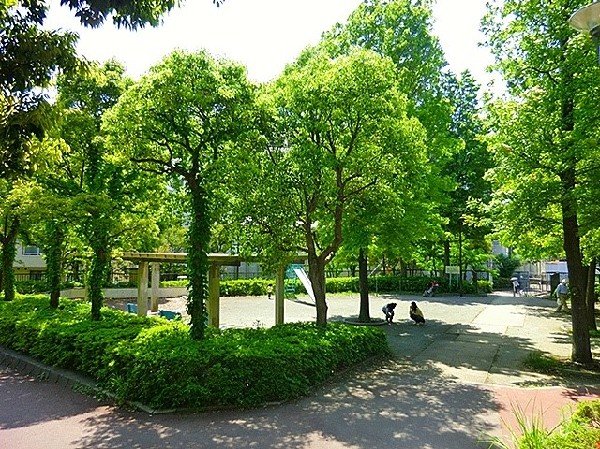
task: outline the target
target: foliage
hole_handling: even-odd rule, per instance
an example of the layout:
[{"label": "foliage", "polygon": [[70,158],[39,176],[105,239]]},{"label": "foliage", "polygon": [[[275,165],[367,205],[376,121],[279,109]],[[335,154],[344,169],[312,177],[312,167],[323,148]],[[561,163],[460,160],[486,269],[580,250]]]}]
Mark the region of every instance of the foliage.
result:
[{"label": "foliage", "polygon": [[494,186],[495,220],[506,242],[524,257],[534,259],[556,250],[556,256],[566,255],[573,302],[573,359],[581,363],[589,363],[592,358],[588,332],[589,310],[586,305],[587,272],[583,264],[581,238],[599,225],[595,197],[600,176],[597,145],[599,112],[590,99],[597,98],[599,93],[597,56],[591,41],[570,27],[568,20],[573,11],[588,2],[565,0],[509,0],[490,6],[483,27],[489,39],[489,45],[497,61],[496,68],[504,75],[510,98],[494,102],[488,109],[494,133],[490,142],[496,164],[488,175]]},{"label": "foliage", "polygon": [[[378,293],[400,293],[407,292],[420,294],[424,292],[431,281],[436,280],[440,286],[437,293],[458,292],[456,284],[449,285],[447,278],[432,278],[420,276],[414,277],[393,276],[372,276],[368,278],[369,290]],[[261,296],[267,294],[267,285],[274,284],[274,280],[260,279],[238,279],[220,281],[220,296]],[[343,293],[359,293],[359,277],[334,277],[326,279],[326,290],[328,294]],[[463,294],[492,293],[492,284],[488,281],[478,279],[477,290],[472,283],[468,283],[463,286]],[[294,284],[296,293],[306,294],[305,286],[296,279],[287,279],[286,283]],[[160,283],[162,287],[182,287],[186,286],[186,281],[168,281]]]},{"label": "foliage", "polygon": [[508,429],[511,436],[511,442],[506,442],[499,438],[492,438],[490,448],[507,449],[515,448],[522,449],[596,449],[600,440],[600,400],[583,400],[578,403],[575,412],[570,416],[564,417],[560,425],[553,429],[545,429],[542,417],[527,418],[524,411],[518,408],[513,411],[517,419],[517,429]]},{"label": "foliage", "polygon": [[74,34],[43,30],[35,14],[12,1],[3,1],[0,5],[0,218],[3,224],[0,230],[1,271],[0,288],[5,291],[5,300],[12,300],[14,296],[14,283],[13,268],[16,240],[29,210],[28,195],[33,189],[31,185],[34,173],[43,167],[51,156],[42,142],[52,122],[52,113],[48,98],[48,90],[56,73],[73,71],[78,65],[75,48],[76,38]]},{"label": "foliage", "polygon": [[495,267],[498,271],[498,275],[502,278],[510,278],[513,274],[516,268],[517,268],[521,265],[521,261],[519,257],[513,256],[508,256],[503,254],[499,254],[494,257],[496,262]]},{"label": "foliage", "polygon": [[[459,76],[450,73],[446,77],[445,87],[446,95],[453,107],[452,114],[451,133],[461,144],[443,165],[442,173],[453,182],[454,188],[448,194],[448,203],[439,205],[443,215],[447,219],[446,228],[446,253],[444,257],[446,264],[462,265],[463,270],[469,265],[474,267],[485,266],[489,252],[487,237],[491,230],[491,223],[486,205],[490,202],[492,189],[490,181],[485,178],[485,172],[493,166],[493,161],[483,137],[486,131],[481,115],[478,97],[479,87],[467,70]],[[454,262],[450,259],[451,254],[448,250],[451,242],[455,242],[458,247],[454,252]]]},{"label": "foliage", "polygon": [[[132,0],[61,0],[60,4],[71,9],[84,26],[98,27],[104,23],[106,19],[111,18],[113,23],[118,27],[123,27],[133,30],[144,27],[146,25],[156,26],[161,23],[160,19],[162,15],[169,11],[179,3],[175,0],[140,1]],[[32,0],[19,2],[20,7],[26,7],[29,13],[39,24],[44,21],[49,4],[49,0]],[[219,6],[225,0],[213,0],[213,4]]]},{"label": "foliage", "polygon": [[252,126],[252,111],[255,94],[254,86],[247,80],[245,69],[240,64],[214,58],[202,50],[192,54],[176,51],[150,70],[150,73],[129,89],[105,120],[104,128],[110,135],[110,143],[144,171],[167,176],[171,191],[182,193],[188,226],[187,245],[189,280],[188,312],[191,318],[191,331],[195,338],[202,338],[204,331],[205,302],[208,297],[208,258],[211,230],[217,211],[219,192],[228,187],[223,181],[234,174],[222,172],[219,160],[223,153],[231,152],[249,137]]},{"label": "foliage", "polygon": [[115,393],[120,400],[138,401],[159,409],[178,408],[200,409],[213,406],[254,407],[273,401],[287,400],[305,395],[312,388],[338,372],[377,355],[387,354],[386,335],[377,328],[349,326],[341,323],[332,323],[326,330],[309,323],[288,324],[269,328],[220,330],[209,328],[205,339],[198,341],[191,339],[188,326],[180,322],[168,322],[161,318],[141,317],[114,310],[102,309],[103,321],[89,321],[89,304],[62,299],[59,309],[50,308],[46,296],[36,296],[0,304],[0,344],[31,355],[45,363],[82,372],[95,378]]},{"label": "foliage", "polygon": [[414,174],[424,165],[424,131],[418,121],[407,117],[406,98],[397,92],[395,70],[392,61],[371,51],[356,48],[347,54],[333,58],[317,49],[287,68],[279,79],[267,88],[261,100],[276,122],[269,130],[269,146],[244,168],[248,182],[239,182],[240,222],[252,248],[267,249],[270,259],[280,259],[283,253],[307,252],[308,274],[315,292],[318,324],[326,325],[325,284],[325,267],[333,258],[342,244],[348,223],[360,208],[366,216],[384,207],[384,203],[371,200],[392,187],[385,183],[395,178],[398,188],[409,186]]},{"label": "foliage", "polygon": [[45,213],[40,216],[40,223],[51,223],[50,229],[58,229],[62,238],[58,239],[55,232],[47,232],[45,227],[38,232],[38,238],[48,257],[54,255],[55,260],[68,250],[87,258],[86,284],[92,305],[92,319],[99,320],[103,299],[101,288],[107,279],[113,250],[124,248],[148,249],[158,229],[155,223],[155,211],[165,185],[157,179],[142,173],[115,149],[108,146],[101,128],[103,114],[117,103],[120,96],[131,82],[124,75],[124,66],[111,60],[101,65],[90,64],[85,71],[69,77],[60,77],[57,84],[58,92],[57,103],[61,116],[56,138],[61,140],[66,144],[52,172],[38,177],[40,182],[45,188],[40,203],[46,207]]},{"label": "foliage", "polygon": [[[349,17],[347,23],[337,24],[323,36],[318,48],[334,57],[351,54],[357,47],[371,50],[391,60],[396,69],[396,90],[406,98],[407,115],[410,119],[417,120],[426,132],[426,148],[421,149],[418,141],[413,143],[418,160],[403,155],[398,157],[398,171],[388,179],[383,172],[380,182],[372,189],[350,210],[351,218],[345,222],[343,249],[356,259],[360,248],[367,250],[370,261],[383,258],[392,261],[411,260],[418,256],[419,242],[437,240],[441,237],[443,220],[438,209],[447,201],[446,193],[453,188],[451,181],[442,171],[444,163],[457,144],[450,134],[451,104],[445,96],[443,75],[444,57],[438,41],[431,31],[431,8],[428,2],[409,0],[365,0]],[[311,53],[308,49],[301,58],[308,58]]]}]

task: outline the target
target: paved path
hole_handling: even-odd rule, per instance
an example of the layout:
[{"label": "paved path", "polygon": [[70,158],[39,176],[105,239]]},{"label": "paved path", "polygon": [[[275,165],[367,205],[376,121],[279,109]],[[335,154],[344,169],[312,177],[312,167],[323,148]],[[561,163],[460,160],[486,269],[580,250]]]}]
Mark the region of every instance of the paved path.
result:
[{"label": "paved path", "polygon": [[[40,382],[10,369],[0,369],[0,449],[58,448],[258,448],[315,449],[319,448],[420,449],[426,448],[463,449],[488,447],[481,441],[493,435],[502,437],[508,435],[502,423],[514,424],[512,408],[521,409],[527,417],[542,419],[550,427],[558,423],[562,409],[581,398],[598,396],[595,385],[557,385],[546,377],[523,370],[519,362],[529,351],[538,350],[561,356],[569,356],[571,348],[565,329],[569,327],[569,316],[554,313],[552,301],[536,298],[516,298],[501,294],[480,298],[437,297],[433,298],[372,296],[370,313],[375,317],[381,316],[381,305],[391,301],[398,302],[397,323],[383,327],[397,360],[364,370],[358,375],[349,374],[321,388],[308,398],[279,406],[247,411],[228,411],[199,414],[153,415],[113,408],[81,395],[58,383]],[[221,306],[221,321],[225,326],[248,325],[253,326],[272,325],[274,321],[274,303],[265,299],[223,298]],[[334,319],[351,317],[359,312],[357,298],[332,297],[329,301],[329,318]],[[299,300],[286,303],[286,320],[313,320],[316,314],[310,301]],[[415,326],[402,316],[412,300],[417,300],[427,319],[427,326]]]}]

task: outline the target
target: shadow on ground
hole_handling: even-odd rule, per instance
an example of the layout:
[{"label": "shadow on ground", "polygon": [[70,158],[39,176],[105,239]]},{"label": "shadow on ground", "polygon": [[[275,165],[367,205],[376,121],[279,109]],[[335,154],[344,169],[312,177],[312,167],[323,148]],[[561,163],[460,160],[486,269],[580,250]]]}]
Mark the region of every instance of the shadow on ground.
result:
[{"label": "shadow on ground", "polygon": [[[437,447],[466,449],[485,446],[476,444],[490,427],[481,417],[498,406],[488,390],[472,385],[463,385],[439,377],[442,373],[432,365],[426,364],[417,367],[394,361],[347,377],[339,382],[324,387],[309,398],[281,406],[249,411],[233,411],[205,414],[187,414],[152,416],[119,412],[104,413],[86,422],[87,434],[77,443],[77,447],[112,448],[153,447],[188,448],[210,448],[214,447],[243,448],[252,447],[298,449],[309,447],[384,449]],[[320,446],[310,446],[318,441],[325,442]]]}]

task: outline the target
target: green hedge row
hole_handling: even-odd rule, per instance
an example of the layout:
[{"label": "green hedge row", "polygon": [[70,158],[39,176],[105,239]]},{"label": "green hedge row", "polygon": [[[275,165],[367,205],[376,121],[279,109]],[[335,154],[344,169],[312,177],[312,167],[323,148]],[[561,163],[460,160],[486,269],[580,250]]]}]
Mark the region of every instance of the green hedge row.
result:
[{"label": "green hedge row", "polygon": [[[431,279],[427,277],[373,276],[369,278],[369,291],[376,293],[401,293],[406,292],[419,294],[424,292]],[[221,297],[238,296],[261,296],[267,294],[267,288],[269,284],[274,284],[274,280],[262,279],[239,279],[237,280],[225,280],[220,282],[220,293]],[[326,292],[331,293],[341,293],[352,292],[357,293],[359,289],[359,282],[357,277],[344,277],[340,278],[326,278]],[[46,291],[46,285],[44,281],[26,281],[17,283],[17,289],[19,293],[26,294],[40,293]],[[464,282],[463,287],[463,294],[492,293],[492,282],[479,280],[477,290],[472,282]],[[459,291],[455,280],[450,286],[446,278],[435,278],[440,285],[437,293],[455,293]],[[187,280],[161,282],[161,287],[187,287]],[[305,294],[306,290],[298,279],[285,281],[294,286],[296,292]],[[119,287],[131,287],[131,284],[124,284]]]},{"label": "green hedge row", "polygon": [[[432,279],[427,277],[373,276],[368,279],[370,292],[385,293],[407,293],[420,294],[424,292]],[[240,279],[236,280],[225,280],[220,282],[220,295],[224,297],[231,296],[256,296],[267,295],[267,284],[274,284],[274,280],[258,279]],[[326,292],[331,293],[344,293],[351,292],[356,294],[359,290],[359,281],[357,277],[343,277],[339,278],[326,278]],[[463,293],[467,294],[486,293],[492,293],[492,283],[484,280],[479,280],[476,288],[472,282],[463,282]],[[437,293],[455,293],[459,291],[455,279],[450,286],[447,278],[434,278],[440,285]],[[296,293],[306,294],[306,290],[299,280],[286,280],[286,285],[293,285]],[[183,287],[187,285],[187,281],[168,281],[160,284],[165,287]]]},{"label": "green hedge row", "polygon": [[187,324],[151,317],[139,317],[116,310],[102,308],[102,321],[90,321],[90,307],[87,303],[62,299],[59,310],[50,309],[48,297],[39,295],[20,298],[11,302],[0,302],[0,345],[28,354],[47,364],[78,371],[94,378],[122,400],[139,401],[157,409],[180,408],[200,409],[216,406],[254,407],[269,402],[298,398],[337,372],[378,355],[389,354],[385,334],[378,328],[345,325],[341,323],[329,323],[325,329],[310,323],[291,323],[270,328],[232,329],[220,330],[208,327],[206,339],[199,341],[191,341]]}]

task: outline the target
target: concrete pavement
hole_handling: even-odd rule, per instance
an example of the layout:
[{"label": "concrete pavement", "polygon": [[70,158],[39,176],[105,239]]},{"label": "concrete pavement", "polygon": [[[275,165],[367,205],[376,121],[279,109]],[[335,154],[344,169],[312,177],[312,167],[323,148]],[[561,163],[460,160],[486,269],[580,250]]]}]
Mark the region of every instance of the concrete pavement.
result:
[{"label": "concrete pavement", "polygon": [[[541,419],[551,428],[558,422],[563,409],[581,398],[591,398],[599,395],[595,384],[564,385],[552,378],[527,371],[519,364],[525,355],[537,349],[558,356],[569,356],[571,348],[568,336],[569,316],[553,313],[554,302],[538,298],[514,298],[508,295],[498,294],[482,298],[387,296],[371,296],[371,315],[382,318],[381,306],[388,302],[398,302],[395,325],[384,326],[395,360],[349,372],[320,388],[307,398],[291,403],[249,411],[231,411],[197,414],[152,415],[115,408],[76,393],[69,388],[52,382],[39,382],[10,368],[0,369],[0,449],[57,448],[288,448],[296,449],[339,448],[430,448],[463,449],[487,447],[482,441],[491,436],[508,436],[502,423],[514,424],[514,409],[520,409],[527,417]],[[266,299],[222,298],[221,303],[221,321],[224,326],[268,326],[274,323],[274,303]],[[328,299],[330,320],[348,318],[358,314],[358,299],[334,296]],[[309,300],[301,299],[286,303],[286,321],[314,320],[315,311]],[[409,303],[416,300],[428,319],[426,326],[413,326],[407,317]]]}]

